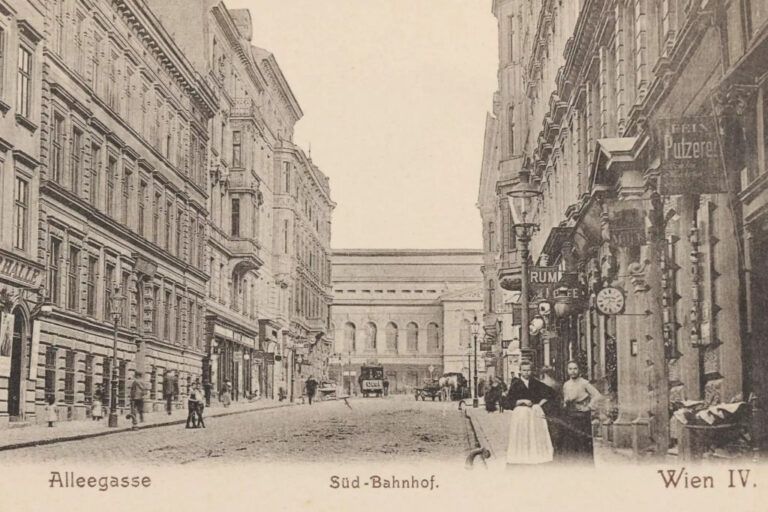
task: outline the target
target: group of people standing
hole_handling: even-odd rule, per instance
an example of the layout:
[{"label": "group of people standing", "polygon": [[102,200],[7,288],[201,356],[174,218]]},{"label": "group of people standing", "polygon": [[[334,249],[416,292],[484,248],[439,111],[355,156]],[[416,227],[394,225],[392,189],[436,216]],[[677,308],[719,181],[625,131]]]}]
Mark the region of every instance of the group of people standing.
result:
[{"label": "group of people standing", "polygon": [[542,369],[540,380],[532,375],[532,366],[530,362],[523,362],[520,367],[520,376],[512,379],[508,388],[501,379],[493,378],[485,392],[485,405],[489,412],[506,409],[511,411],[507,452],[507,464],[536,464],[554,461],[589,463],[593,462],[592,412],[599,409],[602,402],[602,395],[589,381],[581,376],[578,362],[570,361],[567,366],[568,380],[561,385],[557,382],[551,369]]}]

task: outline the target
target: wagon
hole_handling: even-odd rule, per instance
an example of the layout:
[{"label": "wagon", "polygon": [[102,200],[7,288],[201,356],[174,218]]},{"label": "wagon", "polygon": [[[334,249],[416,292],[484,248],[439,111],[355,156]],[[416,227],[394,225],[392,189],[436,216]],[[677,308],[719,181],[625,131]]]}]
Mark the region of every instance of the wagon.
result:
[{"label": "wagon", "polygon": [[417,388],[415,390],[415,399],[418,400],[420,399],[425,400],[429,397],[434,401],[436,397],[439,401],[442,401],[442,390],[437,380],[426,383],[423,387]]}]

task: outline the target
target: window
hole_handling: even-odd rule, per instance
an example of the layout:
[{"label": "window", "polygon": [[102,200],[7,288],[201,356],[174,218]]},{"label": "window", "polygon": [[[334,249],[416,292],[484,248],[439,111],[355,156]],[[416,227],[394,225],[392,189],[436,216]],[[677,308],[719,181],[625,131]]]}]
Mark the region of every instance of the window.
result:
[{"label": "window", "polygon": [[204,220],[200,217],[198,224],[198,241],[199,245],[198,252],[198,258],[197,263],[198,267],[202,269],[203,265],[203,260],[205,252],[205,246],[206,242],[205,235],[205,229]]},{"label": "window", "polygon": [[231,200],[231,234],[236,237],[240,236],[240,203],[239,199],[235,198]]},{"label": "window", "polygon": [[46,402],[50,402],[50,400],[56,396],[56,370],[57,348],[50,346],[46,347],[45,362],[45,398]]},{"label": "window", "polygon": [[514,61],[514,40],[515,34],[513,26],[514,16],[508,16],[509,38],[508,44],[509,58],[510,62]]},{"label": "window", "polygon": [[153,210],[152,231],[152,240],[157,244],[159,240],[159,217],[161,205],[161,194],[157,191],[154,196]]},{"label": "window", "polygon": [[17,113],[27,118],[30,118],[31,100],[31,75],[32,55],[31,51],[22,45],[19,48],[17,85]]},{"label": "window", "polygon": [[283,251],[286,255],[288,252],[289,229],[289,225],[288,220],[284,220],[283,223]]},{"label": "window", "polygon": [[129,292],[130,286],[130,272],[123,272],[120,292],[123,298],[122,302],[123,310],[121,313],[121,324],[125,327],[129,327],[131,318],[131,293]]},{"label": "window", "polygon": [[515,136],[514,107],[509,105],[508,110],[508,138],[509,152],[510,156],[514,155],[515,149]]},{"label": "window", "polygon": [[242,167],[242,160],[241,147],[242,143],[240,131],[233,131],[232,150],[232,166],[237,168]]},{"label": "window", "polygon": [[171,303],[171,292],[166,290],[164,301],[164,309],[163,313],[164,317],[163,322],[163,338],[170,340],[170,325]]},{"label": "window", "polygon": [[157,368],[153,365],[150,374],[150,387],[149,398],[154,401],[157,397]]},{"label": "window", "polygon": [[126,380],[127,368],[126,361],[119,361],[118,366],[118,398],[117,407],[125,407],[126,401]]},{"label": "window", "polygon": [[84,74],[85,66],[85,48],[84,17],[83,13],[78,11],[76,14],[75,26],[76,67],[76,71],[79,73]]},{"label": "window", "polygon": [[196,218],[192,215],[190,215],[190,227],[189,232],[190,236],[189,247],[189,261],[192,265],[196,262],[197,240],[197,222]]},{"label": "window", "polygon": [[496,235],[495,230],[495,226],[494,222],[488,222],[488,249],[492,254],[496,250],[495,245],[495,239]]},{"label": "window", "polygon": [[138,234],[143,237],[145,233],[144,225],[145,223],[145,204],[147,189],[147,184],[143,179],[140,183],[138,198]]},{"label": "window", "polygon": [[50,163],[51,179],[61,184],[63,167],[63,150],[64,128],[64,117],[54,112],[52,127],[51,142],[52,140]]},{"label": "window", "polygon": [[182,317],[182,298],[177,294],[175,298],[175,308],[174,312],[175,324],[175,334],[174,338],[177,343],[182,343],[182,325],[181,321]]},{"label": "window", "polygon": [[118,58],[118,54],[113,49],[110,53],[109,72],[108,79],[106,85],[107,89],[106,94],[107,103],[115,112],[119,112],[119,100],[118,88],[116,84],[119,63]]},{"label": "window", "polygon": [[160,305],[160,287],[156,285],[153,288],[152,321],[152,325],[151,332],[157,336],[161,335],[160,334],[159,329],[158,316]]},{"label": "window", "polygon": [[181,243],[183,230],[182,225],[183,213],[181,208],[177,208],[176,212],[175,225],[175,253],[180,259],[182,256],[182,247]]},{"label": "window", "polygon": [[105,266],[104,283],[104,319],[108,321],[111,315],[111,307],[114,284],[114,280],[115,266],[107,262]]},{"label": "window", "polygon": [[[92,70],[90,78],[93,91],[98,95],[101,83],[100,77],[101,71],[100,64],[100,60],[102,41],[102,37],[99,33],[94,33],[93,42],[93,52],[91,58],[91,64]],[[107,394],[107,390],[105,390],[105,394]]]},{"label": "window", "polygon": [[495,311],[495,285],[493,280],[488,280],[488,290],[487,294],[488,300],[488,311],[492,313]]},{"label": "window", "polygon": [[82,159],[82,137],[83,133],[80,129],[73,127],[72,136],[70,158],[70,187],[73,193],[78,194],[79,188],[81,185],[81,179],[82,175],[81,171]]},{"label": "window", "polygon": [[91,405],[93,401],[93,393],[94,389],[93,382],[93,377],[94,355],[88,354],[85,359],[84,391],[84,403],[87,405]]},{"label": "window", "polygon": [[48,288],[50,292],[50,299],[54,304],[58,304],[59,300],[60,281],[59,280],[59,266],[61,241],[52,237],[50,241],[48,267],[49,265],[48,276],[49,280],[48,284]]},{"label": "window", "polygon": [[366,326],[366,340],[365,349],[369,351],[375,351],[377,348],[377,328],[375,324],[370,321]]},{"label": "window", "polygon": [[27,246],[29,215],[29,201],[28,182],[18,176],[15,178],[14,203],[14,214],[13,218],[14,226],[13,232],[14,240],[14,247],[18,249],[25,250]]},{"label": "window", "polygon": [[0,98],[2,98],[4,91],[4,80],[5,58],[5,30],[0,26]]},{"label": "window", "polygon": [[283,188],[284,193],[289,193],[290,189],[290,166],[289,162],[283,162],[283,180],[284,190]]},{"label": "window", "polygon": [[192,300],[189,300],[187,304],[189,315],[187,343],[187,345],[193,345],[192,340],[195,339],[196,323],[196,312],[194,304]]},{"label": "window", "polygon": [[385,333],[386,337],[386,351],[389,353],[397,353],[398,349],[397,345],[398,343],[398,329],[396,324],[391,322],[387,324]]},{"label": "window", "polygon": [[64,401],[67,404],[74,404],[75,364],[75,352],[72,350],[66,350],[65,357]]},{"label": "window", "polygon": [[412,322],[408,324],[406,333],[407,337],[406,341],[407,347],[407,351],[413,353],[418,352],[418,325]]},{"label": "window", "polygon": [[86,313],[90,316],[95,316],[96,312],[96,289],[95,291],[96,274],[98,262],[98,258],[94,256],[89,256],[88,259],[86,285]]},{"label": "window", "polygon": [[101,169],[101,146],[94,144],[91,147],[90,183],[89,184],[89,200],[91,204],[95,206],[98,200],[99,181],[99,177]]},{"label": "window", "polygon": [[129,189],[132,173],[132,169],[127,164],[123,164],[123,173],[121,186],[122,190],[121,207],[121,220],[123,224],[128,224],[129,196]]},{"label": "window", "polygon": [[114,157],[110,156],[109,159],[107,174],[106,201],[105,208],[106,214],[111,216],[113,214],[114,198],[114,187],[115,189],[114,181],[117,165],[117,161]]},{"label": "window", "polygon": [[427,329],[427,348],[428,352],[438,352],[440,348],[439,326],[435,323],[429,323]]},{"label": "window", "polygon": [[111,376],[112,368],[111,361],[108,357],[104,357],[102,367],[102,402],[105,407],[109,407],[111,403],[112,390],[111,389]]},{"label": "window", "polygon": [[69,262],[67,282],[67,308],[73,311],[77,311],[79,306],[78,302],[79,296],[79,284],[78,267],[80,254],[80,250],[76,247],[70,245],[69,250]]},{"label": "window", "polygon": [[165,240],[164,247],[168,250],[170,250],[171,236],[171,220],[172,204],[171,200],[166,202],[165,217]]}]

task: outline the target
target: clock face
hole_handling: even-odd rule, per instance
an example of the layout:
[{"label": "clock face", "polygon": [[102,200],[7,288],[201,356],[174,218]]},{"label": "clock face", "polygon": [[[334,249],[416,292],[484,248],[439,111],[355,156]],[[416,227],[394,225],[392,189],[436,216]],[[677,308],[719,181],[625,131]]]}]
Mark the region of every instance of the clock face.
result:
[{"label": "clock face", "polygon": [[623,309],[625,300],[622,291],[613,287],[606,287],[599,291],[596,297],[596,304],[600,313],[607,315],[614,315],[620,313]]}]

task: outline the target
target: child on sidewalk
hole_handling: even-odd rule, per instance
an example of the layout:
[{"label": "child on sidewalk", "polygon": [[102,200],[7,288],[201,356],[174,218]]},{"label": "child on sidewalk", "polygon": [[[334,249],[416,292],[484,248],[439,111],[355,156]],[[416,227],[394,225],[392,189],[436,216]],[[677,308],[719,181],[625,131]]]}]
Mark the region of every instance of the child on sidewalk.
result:
[{"label": "child on sidewalk", "polygon": [[48,402],[45,408],[46,418],[48,422],[48,427],[54,427],[54,422],[58,420],[57,412],[55,402],[55,396],[51,396],[48,398]]}]

